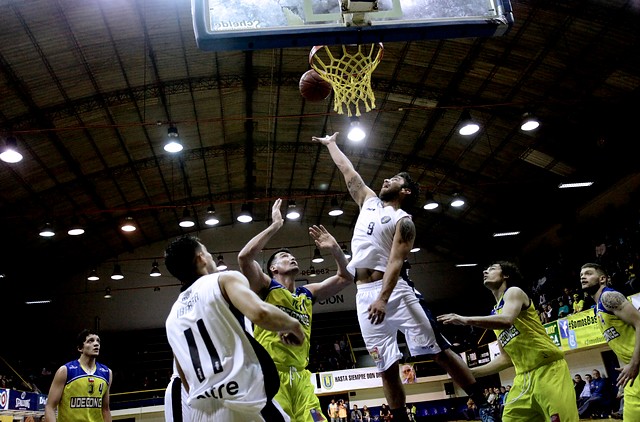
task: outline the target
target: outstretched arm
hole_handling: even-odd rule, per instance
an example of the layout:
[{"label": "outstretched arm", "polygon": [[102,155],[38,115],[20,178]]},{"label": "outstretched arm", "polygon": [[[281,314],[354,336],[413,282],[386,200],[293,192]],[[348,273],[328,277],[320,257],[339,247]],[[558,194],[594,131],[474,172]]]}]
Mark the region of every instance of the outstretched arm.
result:
[{"label": "outstretched arm", "polygon": [[220,274],[219,281],[223,294],[229,301],[234,306],[253,323],[266,330],[279,332],[281,341],[286,344],[298,345],[303,343],[304,335],[300,322],[287,314],[278,308],[261,300],[249,287],[249,282],[240,272],[234,271],[229,271]]},{"label": "outstretched arm", "polygon": [[404,217],[397,223],[389,259],[382,281],[382,287],[378,297],[369,307],[369,320],[374,324],[379,324],[384,320],[386,313],[386,305],[399,279],[403,264],[413,246],[416,234],[415,226],[410,217]]},{"label": "outstretched arm", "polygon": [[635,328],[635,344],[632,356],[630,361],[620,368],[615,369],[621,372],[618,376],[616,386],[625,386],[629,382],[632,387],[639,372],[640,362],[640,312],[620,293],[616,291],[605,291],[601,297],[601,301],[604,307],[626,323]]},{"label": "outstretched arm", "polygon": [[474,377],[477,378],[489,375],[495,374],[503,370],[513,366],[512,360],[499,343],[498,343],[500,354],[494,358],[487,364],[471,369],[471,372]]},{"label": "outstretched arm", "polygon": [[265,288],[269,286],[270,281],[270,277],[264,273],[260,265],[257,261],[257,258],[273,235],[282,227],[284,223],[280,209],[282,201],[279,197],[274,203],[272,207],[272,224],[250,240],[239,253],[238,257],[239,267],[241,271],[248,279],[252,290],[261,296]]},{"label": "outstretched arm", "polygon": [[340,132],[336,132],[332,135],[323,137],[312,137],[312,142],[319,142],[326,146],[334,162],[343,175],[350,194],[356,203],[361,206],[366,199],[376,195],[363,181],[362,177],[356,171],[352,163],[339,148],[336,143],[337,136]]},{"label": "outstretched arm", "polygon": [[338,267],[336,275],[328,278],[322,282],[318,283],[313,283],[306,286],[313,295],[316,300],[323,300],[336,294],[352,282],[353,278],[347,270],[347,266],[348,262],[342,250],[333,236],[322,225],[318,226],[309,227],[309,233],[314,239],[316,246],[320,249],[329,250],[334,257]]},{"label": "outstretched arm", "polygon": [[471,316],[467,317],[452,313],[440,315],[436,319],[444,324],[463,325],[469,325],[487,329],[506,329],[512,326],[515,320],[523,308],[528,305],[529,299],[525,292],[521,289],[516,287],[512,287],[505,292],[504,297],[504,303],[501,314],[485,316]]}]

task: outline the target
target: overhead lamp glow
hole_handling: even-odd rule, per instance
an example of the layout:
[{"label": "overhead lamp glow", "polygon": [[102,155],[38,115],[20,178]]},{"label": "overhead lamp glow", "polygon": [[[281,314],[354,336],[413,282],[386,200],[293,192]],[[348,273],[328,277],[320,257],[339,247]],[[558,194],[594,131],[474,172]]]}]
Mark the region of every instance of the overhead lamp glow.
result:
[{"label": "overhead lamp glow", "polygon": [[426,197],[426,201],[424,205],[423,204],[423,209],[428,210],[433,210],[439,207],[439,203],[435,200],[432,193],[431,192],[427,192]]},{"label": "overhead lamp glow", "polygon": [[344,242],[341,246],[341,249],[343,253],[347,259],[350,259],[352,256],[347,247],[345,243]]},{"label": "overhead lamp glow", "polygon": [[318,248],[316,247],[314,251],[314,255],[312,259],[312,262],[315,263],[320,263],[324,261],[324,259],[321,254]]},{"label": "overhead lamp glow", "polygon": [[135,223],[132,217],[128,216],[126,216],[121,226],[121,230],[125,232],[132,232],[136,230],[137,229],[135,225]]},{"label": "overhead lamp glow", "polygon": [[243,203],[241,207],[241,211],[237,218],[238,221],[242,223],[247,223],[252,222],[253,218],[251,214],[251,208],[250,204],[246,203]]},{"label": "overhead lamp glow", "polygon": [[161,276],[161,274],[158,263],[155,259],[152,264],[152,268],[149,275],[152,277],[157,277]]},{"label": "overhead lamp glow", "polygon": [[513,231],[509,232],[498,232],[493,234],[493,237],[500,237],[515,236],[520,234],[520,231]]},{"label": "overhead lamp glow", "polygon": [[539,120],[534,117],[531,113],[525,113],[523,117],[523,120],[520,128],[521,128],[522,131],[531,131],[537,129],[540,125],[540,124]]},{"label": "overhead lamp glow", "polygon": [[315,268],[313,265],[310,265],[308,273],[309,277],[316,277],[317,275]]},{"label": "overhead lamp glow", "polygon": [[339,206],[337,198],[335,198],[335,197],[331,199],[331,207],[328,213],[329,215],[334,217],[342,215],[344,212]]},{"label": "overhead lamp glow", "polygon": [[468,136],[474,134],[478,131],[480,127],[476,121],[472,119],[470,113],[465,109],[462,114],[461,119],[459,133],[464,136]]},{"label": "overhead lamp glow", "polygon": [[40,304],[47,304],[51,303],[51,300],[49,299],[45,299],[41,300],[31,300],[25,301],[25,304],[29,305]]},{"label": "overhead lamp glow", "polygon": [[350,141],[359,142],[365,139],[366,135],[364,131],[360,125],[359,118],[355,116],[351,116],[350,128],[347,137]]},{"label": "overhead lamp glow", "polygon": [[475,263],[468,263],[464,264],[456,264],[455,266],[460,268],[461,267],[475,267],[479,264]]},{"label": "overhead lamp glow", "polygon": [[55,236],[55,233],[50,223],[45,223],[44,227],[42,229],[39,233],[40,236],[45,237],[51,237]]},{"label": "overhead lamp glow", "polygon": [[99,277],[95,268],[93,268],[90,272],[88,276],[87,275],[87,280],[91,281],[95,281],[99,280]]},{"label": "overhead lamp glow", "polygon": [[562,189],[571,188],[575,188],[588,187],[592,186],[594,182],[580,182],[576,183],[562,183],[558,185],[558,188]]},{"label": "overhead lamp glow", "polygon": [[170,126],[168,129],[167,138],[167,142],[164,146],[164,150],[170,153],[175,153],[179,152],[183,150],[183,146],[180,142],[178,135],[178,129],[174,126]]},{"label": "overhead lamp glow", "polygon": [[215,215],[215,208],[212,206],[210,206],[207,211],[205,222],[205,224],[209,226],[213,226],[219,224],[219,220]]},{"label": "overhead lamp glow", "polygon": [[68,234],[72,236],[76,236],[84,234],[85,232],[84,228],[81,226],[77,218],[74,218],[70,229],[68,230]]},{"label": "overhead lamp glow", "polygon": [[195,225],[195,221],[191,218],[190,212],[186,207],[183,211],[183,215],[179,222],[179,226],[183,228],[189,228],[194,226]]},{"label": "overhead lamp glow", "polygon": [[111,291],[111,290],[108,286],[105,290],[104,298],[106,299],[110,299],[112,298]]},{"label": "overhead lamp glow", "polygon": [[460,195],[456,194],[454,194],[451,203],[450,201],[450,206],[456,208],[462,207],[465,203],[465,200]]},{"label": "overhead lamp glow", "polygon": [[223,271],[228,269],[228,267],[224,261],[223,259],[223,255],[221,253],[217,258],[217,263],[216,265],[219,271]]},{"label": "overhead lamp glow", "polygon": [[411,249],[410,252],[413,253],[419,252],[422,249],[419,247],[415,247]]},{"label": "overhead lamp glow", "polygon": [[22,154],[17,150],[17,142],[16,138],[11,136],[5,139],[5,144],[0,155],[0,159],[5,162],[12,164],[15,163],[20,162],[23,158]]},{"label": "overhead lamp glow", "polygon": [[290,200],[288,204],[288,210],[286,215],[287,219],[294,220],[295,220],[299,219],[301,215],[296,206],[296,202],[294,200]]},{"label": "overhead lamp glow", "polygon": [[119,264],[116,264],[115,263],[113,272],[111,276],[111,279],[116,280],[120,280],[124,278],[124,276],[122,272],[121,267]]}]

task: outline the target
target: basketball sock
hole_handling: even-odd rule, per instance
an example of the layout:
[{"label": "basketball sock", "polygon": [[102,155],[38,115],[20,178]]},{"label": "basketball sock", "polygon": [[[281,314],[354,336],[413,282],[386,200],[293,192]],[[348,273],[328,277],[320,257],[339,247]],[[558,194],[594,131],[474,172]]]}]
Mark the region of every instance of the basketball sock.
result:
[{"label": "basketball sock", "polygon": [[391,409],[391,414],[394,422],[409,422],[409,418],[408,417],[406,408],[402,407],[403,408]]}]

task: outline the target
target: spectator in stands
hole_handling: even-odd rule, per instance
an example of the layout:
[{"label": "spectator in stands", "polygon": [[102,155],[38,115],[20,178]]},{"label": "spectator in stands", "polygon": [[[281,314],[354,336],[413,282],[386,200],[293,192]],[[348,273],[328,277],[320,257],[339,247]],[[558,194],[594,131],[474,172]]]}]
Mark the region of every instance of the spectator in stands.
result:
[{"label": "spectator in stands", "polygon": [[364,405],[362,409],[363,418],[363,422],[371,422],[371,415],[370,410],[369,410],[367,405]]},{"label": "spectator in stands", "polygon": [[575,374],[573,379],[574,383],[574,388],[575,392],[576,402],[579,408],[578,402],[579,398],[585,387],[586,383],[579,374]]},{"label": "spectator in stands", "polygon": [[347,422],[348,410],[344,400],[340,399],[338,403],[338,420],[341,422]]},{"label": "spectator in stands", "polygon": [[359,410],[357,404],[355,404],[353,405],[353,409],[351,412],[351,421],[354,422],[362,422],[363,416],[361,410]]},{"label": "spectator in stands", "polygon": [[570,313],[569,308],[570,307],[561,300],[557,303],[559,304],[557,316],[559,317],[557,318],[562,318],[566,316]]},{"label": "spectator in stands", "polygon": [[[109,394],[113,379],[112,370],[97,361],[101,346],[100,337],[95,331],[86,329],[78,333],[76,347],[81,356],[76,360],[69,362],[62,366],[56,371],[50,388],[45,407],[45,417],[48,422],[55,422],[58,418],[62,421],[92,421],[111,422],[110,398]],[[72,397],[82,397],[87,406],[78,406],[73,404]]]},{"label": "spectator in stands", "polygon": [[333,398],[328,406],[328,415],[330,419],[330,422],[338,422],[338,405]]},{"label": "spectator in stands", "polygon": [[606,380],[600,376],[599,370],[593,368],[592,373],[592,378],[590,382],[590,397],[580,406],[579,411],[580,418],[588,418],[594,416],[605,418],[609,413],[607,409],[610,403],[608,396]]},{"label": "spectator in stands", "polygon": [[466,420],[476,420],[480,419],[479,409],[478,408],[474,401],[470,398],[467,401],[466,407],[462,412]]},{"label": "spectator in stands", "polygon": [[546,318],[547,322],[550,322],[554,320],[553,311],[553,309],[551,303],[547,303],[546,306],[545,315],[546,313]]},{"label": "spectator in stands", "polygon": [[380,413],[380,421],[387,422],[391,421],[391,413],[389,407],[384,402],[381,406]]},{"label": "spectator in stands", "polygon": [[573,314],[576,314],[584,310],[584,305],[585,305],[584,301],[577,292],[573,296],[574,299],[573,304]]},{"label": "spectator in stands", "polygon": [[577,396],[577,403],[579,409],[590,397],[591,395],[590,389],[590,385],[592,380],[592,376],[589,374],[585,374],[585,384],[583,389],[579,396]]},{"label": "spectator in stands", "polygon": [[544,304],[543,306],[542,304],[538,310],[538,312],[539,318],[542,324],[546,324],[546,323],[550,322],[546,312]]},{"label": "spectator in stands", "polygon": [[591,296],[585,291],[583,291],[583,296],[582,298],[584,302],[583,310],[594,308],[595,306],[595,302]]},{"label": "spectator in stands", "polygon": [[410,403],[406,403],[406,410],[408,418],[410,422],[416,422],[416,416],[417,410],[416,406]]}]

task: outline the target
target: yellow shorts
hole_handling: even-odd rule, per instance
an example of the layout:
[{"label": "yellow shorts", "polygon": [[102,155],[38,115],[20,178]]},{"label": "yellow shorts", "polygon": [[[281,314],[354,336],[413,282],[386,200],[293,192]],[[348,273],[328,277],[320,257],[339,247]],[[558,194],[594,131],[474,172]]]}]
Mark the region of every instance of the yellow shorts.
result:
[{"label": "yellow shorts", "polygon": [[515,375],[514,384],[507,396],[502,418],[502,422],[511,422],[515,421],[530,422],[538,421],[547,422],[551,420],[551,415],[558,415],[560,422],[579,422],[574,388],[571,376],[565,359],[561,359],[531,371]]},{"label": "yellow shorts", "polygon": [[315,389],[311,382],[311,373],[307,369],[300,371],[291,370],[290,372],[278,371],[280,380],[280,387],[278,392],[274,398],[291,418],[291,422],[311,422],[326,421],[323,415],[318,397],[315,394]]},{"label": "yellow shorts", "polygon": [[633,386],[628,383],[624,389],[624,396],[623,419],[625,421],[640,421],[640,375],[635,380]]}]

